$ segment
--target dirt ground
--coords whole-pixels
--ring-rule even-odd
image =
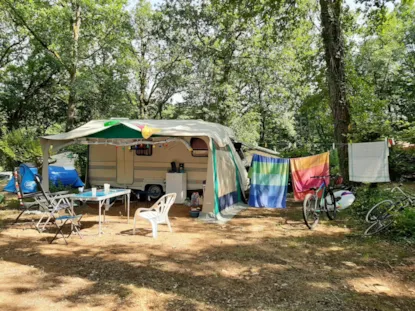
[[[139,220],[137,234],[132,236],[132,220],[128,225],[123,206],[112,207],[104,225],[104,235],[98,237],[97,206],[77,208],[85,216],[82,220],[84,239],[71,235],[67,247],[61,239],[51,245],[46,242],[52,233],[38,233],[31,223],[10,225],[17,214],[16,210],[0,210],[0,310],[225,310],[415,310],[415,249],[410,244],[393,242],[377,238],[362,238],[359,229],[354,229],[346,217],[334,222],[323,221],[315,231],[308,230],[302,222],[300,205],[290,201],[287,210],[246,209],[225,225],[207,224],[188,217],[188,207],[174,206],[170,213],[173,230],[171,234],[165,225],[160,225],[158,239],[152,239],[149,222]],[[26,221],[39,216],[24,216]],[[132,210],[142,205],[137,203]]]

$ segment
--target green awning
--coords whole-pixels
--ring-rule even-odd
[[[143,138],[141,132],[138,128],[135,130],[129,127],[122,124],[120,124],[108,128],[96,133],[86,136],[89,138],[94,138],[115,139],[119,138],[122,139],[126,139]]]

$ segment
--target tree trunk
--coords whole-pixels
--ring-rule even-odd
[[[348,172],[348,152],[347,148],[348,136],[348,132],[350,121],[350,108],[346,93],[346,83],[344,57],[344,50],[343,37],[341,29],[341,10],[342,0],[320,0],[321,14],[322,35],[325,51],[325,57],[327,68],[327,77],[330,100],[330,105],[334,121],[334,137],[335,141],[338,145],[339,160],[341,173],[347,183],[349,179]]]
[[[70,76],[69,85],[69,93],[67,113],[67,117],[66,130],[68,131],[74,128],[77,99],[76,96],[76,82],[78,70],[78,45],[79,37],[81,22],[81,8],[78,2],[75,0],[72,4],[74,16],[71,20],[72,27],[73,33],[73,40],[72,61],[71,65],[68,71]]]
[[[139,76],[139,84],[140,91],[138,103],[139,105],[139,119],[147,119],[148,116],[147,107],[148,102],[146,98],[146,89],[148,84],[147,77],[147,69],[146,58],[145,60],[146,55],[147,43],[142,40],[141,45],[141,56],[140,54],[141,60]]]

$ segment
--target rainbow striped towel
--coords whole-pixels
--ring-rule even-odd
[[[322,179],[315,179],[310,177],[315,176],[325,176],[329,175],[329,152],[327,152],[322,154],[300,158],[291,159],[290,163],[291,167],[293,188],[294,192],[294,197],[296,201],[303,201],[307,193],[310,193],[310,188],[314,187],[318,187],[322,184]],[[328,185],[330,181],[329,176],[326,180],[326,184]]]
[[[273,158],[258,155],[254,154],[248,176],[251,180],[250,194],[249,199],[249,205],[253,207],[286,208],[286,203],[287,189],[289,173],[289,159]]]

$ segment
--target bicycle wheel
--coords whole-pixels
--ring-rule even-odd
[[[329,191],[327,195],[324,200],[325,204],[326,213],[328,217],[330,220],[334,220],[336,217],[337,212],[336,203],[335,197],[332,191]],[[330,202],[327,201],[330,200]]]
[[[374,222],[368,227],[364,233],[365,236],[373,235],[382,231],[389,227],[393,222],[393,218],[392,215],[389,215],[386,222],[378,221]]]
[[[319,212],[318,203],[319,205],[318,199],[315,195],[311,194],[307,194],[304,200],[303,205],[303,216],[305,223],[309,229],[314,229],[318,223],[319,221]]]
[[[369,223],[376,222],[380,219],[384,218],[385,217],[385,213],[387,213],[393,210],[395,206],[394,202],[390,200],[385,200],[378,203],[371,208],[367,214],[365,220]]]

